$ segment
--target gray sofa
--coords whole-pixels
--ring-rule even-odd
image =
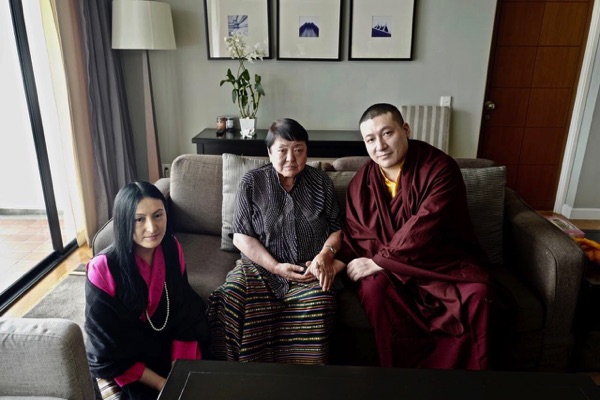
[[[2,317],[0,321],[0,358],[1,362],[0,383],[0,399],[79,400],[96,400],[97,387],[89,372],[81,328],[74,322],[62,319],[42,318],[38,319],[26,318],[14,318]]]
[[[532,370],[563,371],[567,369],[573,340],[572,327],[585,256],[577,244],[561,231],[533,210],[512,190],[505,188],[505,170],[488,160],[472,159],[457,159],[467,186],[470,214],[483,248],[494,262],[490,269],[499,301],[494,301],[491,319],[490,355],[492,368],[498,370]],[[204,299],[221,284],[239,256],[239,252],[222,250],[227,247],[226,228],[237,180],[246,169],[267,161],[227,155],[203,155],[189,154],[180,156],[173,162],[170,177],[161,179],[155,183],[168,199],[171,222],[184,250],[190,283]],[[377,365],[377,357],[371,326],[352,288],[349,284],[339,294],[337,321],[332,341],[332,364]],[[366,161],[366,157],[347,157],[320,163],[334,181],[339,202],[343,202],[347,185],[357,168]],[[113,239],[111,220],[95,236],[92,246],[94,255],[108,246]]]

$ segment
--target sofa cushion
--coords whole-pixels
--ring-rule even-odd
[[[233,245],[232,239],[229,235],[232,230],[232,224],[235,202],[236,193],[241,179],[246,172],[264,165],[271,161],[265,157],[248,157],[225,153],[222,156],[223,169],[222,188],[222,215],[221,238],[221,250],[236,252],[240,251]],[[319,169],[321,165],[320,161],[310,161],[305,164]]]
[[[503,266],[492,266],[489,271],[493,285],[494,295],[496,299],[496,312],[502,312],[501,320],[513,327],[515,331],[519,333],[526,332],[532,332],[543,329],[544,325],[544,307],[541,300],[535,295],[531,288],[527,286],[523,280]],[[504,329],[507,327],[498,327]]]
[[[334,169],[337,171],[358,171],[366,162],[370,160],[370,156],[349,156],[343,157],[334,160],[332,164]]]
[[[221,240],[220,249],[227,251],[238,251],[229,235],[232,229],[232,223],[236,193],[241,179],[246,172],[269,163],[269,158],[254,158],[235,155],[226,153],[222,155],[223,171],[222,193],[223,197],[222,206],[222,217]]]
[[[345,282],[344,284],[344,288],[337,292],[337,321],[344,326],[352,328],[371,330],[372,327],[366,312],[362,306],[355,287],[354,284],[349,284]]]
[[[481,158],[454,158],[458,165],[460,169],[467,168],[482,168],[496,166],[498,165],[492,160]]]
[[[346,206],[346,194],[349,182],[353,178],[357,171],[326,171],[327,175],[332,179],[334,186],[335,193],[340,209],[342,216],[346,215],[345,214]]]
[[[368,156],[348,156],[346,157],[342,157],[335,160],[331,163],[331,169],[339,171],[356,171],[371,158]],[[480,158],[454,158],[460,168],[479,168],[496,166],[496,163],[492,160]]]
[[[193,289],[206,301],[211,293],[225,282],[226,275],[235,265],[235,261],[240,257],[239,253],[228,252],[220,250],[220,236],[216,235],[201,235],[195,234],[177,233],[177,239],[181,244],[185,257],[189,282]]]
[[[170,182],[170,203],[169,216],[171,220],[173,231],[180,232],[220,235],[221,231],[222,174],[222,161],[220,155],[208,155],[186,154],[177,157],[172,164]]]
[[[466,187],[469,212],[471,221],[478,239],[490,262],[494,264],[503,264],[503,230],[504,208],[504,199],[506,176],[506,167],[500,166],[483,168],[465,168],[461,170]]]

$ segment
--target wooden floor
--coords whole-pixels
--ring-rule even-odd
[[[600,221],[598,220],[586,220],[570,219],[569,221],[573,223],[578,228],[582,230],[600,230]]]
[[[91,249],[87,245],[83,245],[74,251],[57,267],[47,275],[25,294],[12,306],[3,313],[3,316],[21,317],[31,310],[45,295],[51,291],[71,272],[79,265],[87,262],[91,259],[92,253]]]

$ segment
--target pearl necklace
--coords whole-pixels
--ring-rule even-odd
[[[166,327],[168,320],[170,312],[170,303],[168,291],[167,286],[165,280],[164,285],[165,292],[166,298],[167,307],[166,310],[166,315],[163,326],[159,328],[156,328],[152,322],[148,313],[148,311],[146,308],[145,313],[146,317],[152,329],[158,332],[162,331]]]

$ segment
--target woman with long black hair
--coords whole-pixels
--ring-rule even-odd
[[[123,187],[116,196],[113,212],[115,240],[107,250],[93,258],[87,265],[86,302],[86,346],[90,368],[94,377],[114,380],[122,389],[121,399],[156,399],[165,381],[174,360],[178,358],[201,359],[201,348],[208,338],[205,303],[188,283],[184,257],[181,246],[172,233],[169,225],[165,198],[155,186],[147,182],[134,182]]]

